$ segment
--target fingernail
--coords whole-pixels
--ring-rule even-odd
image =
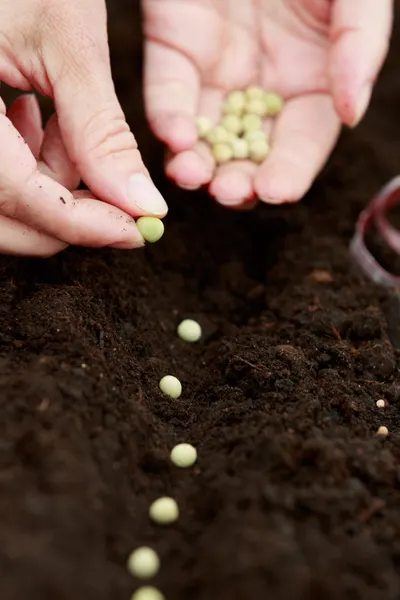
[[[354,121],[352,125],[353,128],[357,126],[361,121],[365,114],[368,108],[371,99],[372,91],[372,86],[368,84],[363,87],[363,88],[360,94]]]
[[[164,199],[149,177],[141,173],[138,173],[131,176],[128,183],[128,198],[134,203],[145,213],[157,216],[165,216],[169,210]]]

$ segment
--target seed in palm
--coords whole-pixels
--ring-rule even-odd
[[[262,163],[267,157],[269,153],[270,149],[269,145],[266,141],[260,140],[255,140],[249,144],[249,151],[250,159],[254,162],[258,163]]]
[[[196,120],[196,125],[199,137],[204,139],[213,128],[213,125],[211,121],[208,117],[202,116],[198,116]]]
[[[244,92],[239,90],[234,91],[230,92],[225,100],[224,104],[223,109],[224,114],[233,114],[240,117],[243,113],[246,102],[246,97]]]
[[[247,101],[245,107],[245,112],[248,114],[253,114],[257,115],[262,118],[266,117],[268,113],[268,107],[266,102],[264,98],[262,99],[255,99]]]
[[[239,135],[242,131],[243,126],[242,121],[237,115],[232,114],[228,114],[223,117],[221,121],[221,126],[225,128],[229,132],[234,133],[232,134]]]
[[[231,145],[228,143],[218,143],[213,145],[212,152],[215,160],[217,164],[221,165],[227,163],[231,161],[233,157],[233,151]]]
[[[228,143],[230,139],[230,133],[221,125],[217,125],[207,134],[206,138],[208,142],[212,145],[219,144]]]
[[[264,99],[265,91],[262,87],[254,85],[249,85],[246,90],[245,93],[247,100],[262,100]]]
[[[260,140],[267,142],[268,140],[266,132],[262,130],[251,130],[253,131],[249,131],[244,134],[243,139],[248,143],[249,143]]]
[[[282,110],[284,106],[284,101],[281,95],[275,93],[267,92],[265,95],[264,100],[266,104],[267,108],[267,112],[268,116],[274,117],[278,115]]]
[[[262,122],[261,117],[255,114],[245,114],[242,120],[242,124],[243,130],[244,132],[248,132],[261,129],[262,125]]]
[[[242,138],[236,137],[236,139],[232,140],[230,144],[233,154],[233,158],[239,160],[244,160],[249,158],[249,145],[246,139]]]

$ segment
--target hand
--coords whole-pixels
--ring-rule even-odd
[[[149,177],[115,94],[110,68],[106,26],[105,0],[3,0],[0,4],[0,79],[11,86],[25,91],[34,89],[54,99],[56,112],[43,132],[38,104],[32,94],[21,96],[7,113],[0,98],[0,252],[5,253],[42,256],[51,255],[70,244],[94,247],[109,246],[128,249],[144,245],[144,241],[135,224],[133,217],[149,214],[164,216],[168,208]],[[81,178],[84,180],[91,192],[74,192]]]
[[[209,192],[222,204],[237,207],[257,196],[264,202],[275,204],[297,201],[306,193],[329,156],[338,138],[341,122],[350,126],[358,124],[368,107],[374,82],[387,52],[392,24],[393,0],[143,0],[146,44],[145,93],[148,117],[154,133],[168,146],[170,153],[166,167],[167,174],[182,187],[192,189],[209,184]],[[230,90],[243,89],[250,84],[257,84],[284,95],[286,106],[274,124],[271,134],[272,149],[266,161],[259,166],[243,161],[216,167],[209,149],[197,140],[195,117],[200,114],[218,121],[224,96]]]

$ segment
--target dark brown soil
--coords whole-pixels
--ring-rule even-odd
[[[140,39],[127,24],[135,18],[129,2],[113,2],[110,28],[117,88],[150,166],[171,206],[163,241],[141,252],[71,250],[47,261],[1,259],[0,405],[0,598],[4,600],[126,600],[139,583],[125,573],[125,557],[139,544],[152,544],[162,556],[162,571],[155,581],[168,600],[249,600],[255,598],[282,600],[397,600],[400,587],[400,403],[399,354],[388,339],[398,340],[398,307],[391,305],[390,332],[385,318],[387,302],[382,293],[356,275],[349,265],[348,247],[357,215],[373,193],[398,171],[400,151],[400,36],[396,37],[367,121],[358,131],[345,134],[331,163],[306,200],[293,208],[261,208],[248,214],[234,214],[217,207],[204,193],[182,193],[162,178],[162,151],[147,132],[135,96],[140,86]],[[167,528],[154,527],[146,517],[150,501],[165,493],[177,498],[182,513],[178,524]],[[177,441],[189,441],[199,449],[197,467],[183,472],[169,465],[168,453]],[[205,331],[204,342],[187,346],[174,333],[181,317],[197,317]],[[177,401],[166,400],[158,391],[158,380],[166,373],[176,374],[183,382],[183,396]],[[391,430],[386,440],[375,435],[380,424]],[[385,397],[388,408],[376,409],[375,401]]]

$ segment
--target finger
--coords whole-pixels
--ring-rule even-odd
[[[235,162],[219,166],[209,187],[210,194],[222,205],[232,208],[239,208],[254,197],[253,180],[257,167],[258,166],[248,161],[233,161]]]
[[[102,200],[118,207],[132,216],[148,214],[163,216],[167,213],[167,205],[152,181],[144,165],[134,137],[126,121],[116,95],[112,79],[108,49],[105,5],[89,2],[79,4],[79,19],[85,26],[76,28],[76,10],[63,13],[62,34],[41,42],[45,45],[46,69],[52,87],[60,131],[69,156],[76,166],[82,178],[94,194]]]
[[[330,60],[330,69],[331,83],[336,109],[342,121],[349,126],[354,126],[358,124],[366,112],[371,98],[373,86],[388,51],[393,19],[393,0],[351,0],[338,0],[333,6],[331,37],[333,44]]]
[[[20,222],[4,217],[0,217],[0,254],[36,257],[49,257],[63,250],[68,245],[63,242],[38,231]]]
[[[172,48],[167,47],[155,41],[147,41],[145,49],[145,62],[144,95],[146,110],[150,125],[156,136],[160,138],[173,152],[179,152],[192,148],[197,140],[196,119],[200,90],[200,79],[199,74],[193,63],[185,56]]]
[[[4,116],[0,116],[0,214],[24,223],[66,243],[95,247],[99,247],[118,243],[127,244],[132,248],[142,246],[144,242],[132,218],[119,209],[93,198],[83,197],[77,193],[73,196],[71,192],[54,180],[39,171],[37,163],[29,149],[9,120]]]
[[[35,158],[39,156],[40,149],[42,144],[44,133],[43,133],[41,112],[37,98],[34,94],[23,94],[16,99],[8,110],[7,115],[10,120],[28,145]]]
[[[166,171],[167,176],[173,180],[177,185],[186,189],[197,189],[209,183],[214,175],[215,167],[215,161],[213,157],[211,149],[208,144],[202,141],[198,141],[191,150],[187,150],[176,154],[170,152],[167,154]],[[221,110],[223,99],[223,91],[213,88],[204,88],[201,93],[199,103],[199,114],[208,117],[214,124],[218,124],[221,114]]]
[[[79,175],[74,165],[68,155],[63,142],[58,124],[57,116],[54,114],[49,120],[45,129],[45,133],[40,154],[40,161],[39,168],[41,172],[46,174],[71,191],[76,189],[79,185],[80,179]]]
[[[254,188],[256,193],[262,201],[275,204],[298,201],[309,190],[316,176],[322,168],[336,143],[340,130],[340,122],[333,106],[332,99],[326,95],[310,95],[291,100],[286,104],[284,109],[278,118],[272,134],[271,151],[265,162],[258,168],[254,178]]]

